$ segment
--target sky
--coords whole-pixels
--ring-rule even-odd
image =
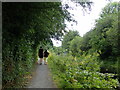
[[[79,7],[75,7],[75,4],[73,2],[69,2],[69,5],[74,8],[76,9],[72,10],[69,9],[68,11],[72,14],[74,14],[73,18],[77,21],[77,24],[68,22],[67,21],[65,22],[67,26],[66,30],[77,30],[79,32],[80,36],[82,36],[93,28],[94,28],[95,24],[95,20],[98,19],[99,19],[100,14],[102,10],[105,6],[106,5],[110,2],[110,1],[106,0],[90,0],[94,3],[93,4],[91,8],[91,11],[87,10],[87,12],[83,12],[82,9],[82,7],[78,6]],[[56,41],[52,39],[54,46],[61,46],[61,41]],[[118,1],[120,0],[110,0],[112,1],[111,2]],[[64,1],[63,3],[65,3],[65,0]],[[73,24],[72,26],[70,25]]]

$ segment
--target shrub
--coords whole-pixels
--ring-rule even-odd
[[[59,87],[62,88],[116,88],[118,85],[118,81],[117,79],[113,79],[111,78],[115,75],[113,74],[107,74],[109,73],[104,74],[99,72],[100,71],[100,67],[99,62],[95,59],[97,59],[95,54],[93,55],[86,55],[88,56],[82,55],[82,56],[75,59],[72,56],[68,55],[57,55],[53,54],[49,56],[48,63],[49,63],[49,67],[52,71],[54,76],[55,76]]]

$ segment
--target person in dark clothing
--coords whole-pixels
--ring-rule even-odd
[[[46,49],[44,52],[44,64],[47,65],[47,58],[49,55],[49,53]]]
[[[40,61],[40,65],[42,65],[43,57],[43,49],[44,48],[40,47],[38,55],[39,55]]]

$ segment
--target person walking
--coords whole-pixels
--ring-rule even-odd
[[[44,48],[40,47],[38,55],[39,55],[40,61],[40,65],[42,65],[43,57],[43,49]]]
[[[47,65],[47,58],[49,55],[49,53],[46,49],[44,52],[44,64]]]

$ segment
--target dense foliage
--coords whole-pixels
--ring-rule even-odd
[[[37,53],[40,45],[48,45],[43,48],[49,48],[47,47],[52,46],[52,42],[50,38],[54,38],[58,39],[62,36],[65,31],[64,29],[65,27],[64,21],[65,19],[69,21],[71,21],[71,17],[68,12],[64,9],[63,10],[60,2],[53,2],[49,3],[45,2],[36,3],[32,3],[26,2],[28,3],[23,2],[19,3],[18,2],[14,3],[12,2],[10,3],[6,2],[2,4],[2,8],[3,14],[2,12],[3,20],[2,18],[3,26],[3,48],[2,52],[3,56],[3,65],[2,63],[3,69],[2,67],[3,78],[2,82],[3,84],[3,88],[6,87],[20,87],[20,84],[24,76],[25,78],[26,76],[32,68],[37,59]]]
[[[83,37],[83,41],[87,43],[87,47],[91,47],[88,49],[87,48],[87,52],[92,52],[97,51],[98,55],[99,53],[99,58],[102,62],[103,60],[103,66],[105,67],[101,67],[103,71],[104,70],[106,69],[108,72],[119,73],[119,71],[118,67],[120,64],[119,57],[120,59],[119,55],[120,51],[119,46],[120,39],[119,41],[120,36],[119,31],[120,31],[119,26],[119,22],[120,22],[118,18],[119,14],[118,7],[120,6],[119,3],[114,2],[109,4],[104,8],[102,14],[101,12],[101,17],[96,21],[96,25],[94,29],[89,32]],[[111,68],[106,68],[109,66],[104,63],[104,62],[108,62],[110,67],[111,67]],[[113,67],[112,65],[114,65],[114,69],[110,69]],[[82,43],[85,48],[86,46],[86,45]],[[87,38],[86,40],[84,39]]]
[[[119,83],[117,79],[113,79],[114,75],[114,74],[105,73],[105,74],[99,72],[100,70],[100,66],[97,60],[97,55],[95,52],[94,55],[83,55],[78,58],[74,59],[75,58],[69,55],[63,55],[65,54],[61,55],[51,54],[51,56],[49,56],[49,61],[48,59],[49,66],[54,76],[53,78],[54,80],[57,84],[59,88],[90,88],[94,89],[99,88],[115,88],[117,87]]]
[[[88,32],[82,37],[79,36],[78,32],[73,31],[69,31],[64,37],[62,43],[62,47],[58,47],[61,48],[62,48],[61,51],[62,53],[58,55],[54,54],[49,57],[49,61],[50,67],[53,73],[55,81],[58,82],[58,86],[64,88],[114,88],[118,87],[120,80],[120,71],[119,67],[120,63],[120,43],[119,45],[120,39],[120,24],[119,26],[120,21],[119,17],[120,11],[119,12],[120,4],[116,2],[112,3],[111,3],[104,7],[101,13],[100,18],[96,20],[96,22],[95,27]],[[66,53],[63,53],[67,50],[65,49],[70,50]],[[54,52],[57,53],[57,52],[58,51]]]
[[[38,51],[39,47],[42,46],[47,49],[51,48],[52,53],[48,61],[50,67],[52,71],[55,76],[56,82],[60,83],[58,87],[67,88],[116,88],[118,85],[118,80],[120,78],[120,69],[116,66],[120,65],[120,55],[119,57],[120,49],[120,33],[119,35],[120,30],[119,25],[120,21],[119,17],[118,17],[120,13],[118,9],[120,7],[119,3],[111,3],[106,6],[103,10],[100,17],[96,22],[95,28],[82,37],[80,37],[77,31],[72,31],[66,32],[65,27],[64,21],[66,20],[70,21],[74,21],[69,13],[66,9],[70,7],[65,3],[65,7],[62,7],[60,2],[55,2],[25,3],[9,3],[5,2],[2,4],[2,8],[3,14],[2,12],[3,31],[2,36],[3,36],[2,40],[3,44],[2,57],[2,82],[3,88],[11,87],[22,87],[26,83],[22,83],[33,67],[37,59]],[[64,37],[62,43],[62,47],[53,47],[52,43],[51,38],[60,39],[66,33],[67,33]],[[83,3],[78,3],[84,8],[91,3],[87,3],[81,2]],[[117,79],[113,79],[116,74],[119,78]],[[104,74],[102,73],[104,69]]]
[[[62,44],[63,48],[67,50],[66,51],[70,52],[69,51],[69,49],[70,41],[74,39],[76,37],[74,36],[79,36],[78,31],[71,31],[67,32],[66,36],[65,34],[62,42]]]
[[[53,45],[51,39],[51,38],[58,39],[56,40],[61,39],[61,38],[66,31],[64,28],[66,27],[65,23],[64,22],[65,20],[70,21],[74,21],[70,14],[67,10],[69,8],[68,4],[62,5],[61,2],[3,2],[2,5],[2,13],[3,31],[2,36],[3,36],[2,40],[3,48],[2,52],[3,58],[2,56],[3,61],[2,68],[2,84],[3,88],[22,87],[25,84],[23,83],[22,83],[27,76],[30,72],[30,71],[33,67],[37,59],[38,54],[38,50],[41,45],[44,49],[46,49],[51,48]],[[84,8],[91,5],[89,4],[92,2],[88,3],[84,2],[86,3],[79,3],[79,5],[84,6]],[[24,84],[23,85],[19,85],[22,84]]]

